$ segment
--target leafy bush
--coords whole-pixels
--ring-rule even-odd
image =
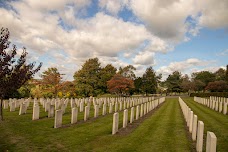
[[[228,98],[228,92],[212,92],[208,93],[192,93],[191,92],[190,97],[198,96],[196,97],[206,97],[215,96],[220,97],[224,97]]]

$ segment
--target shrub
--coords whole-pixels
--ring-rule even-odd
[[[228,92],[212,92],[208,93],[192,93],[191,92],[190,97],[198,96],[196,97],[206,97],[215,96],[220,97],[224,97],[228,98]]]

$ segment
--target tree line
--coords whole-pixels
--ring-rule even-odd
[[[63,74],[60,73],[56,67],[50,67],[40,75],[41,79],[32,79],[30,80],[20,88],[18,90],[17,95],[24,97],[30,97],[30,96],[38,98],[43,97],[51,98],[54,97],[81,97],[96,96],[109,93],[114,94],[120,96],[127,96],[131,95],[135,93],[146,93],[144,94],[152,93],[156,93],[159,80],[160,80],[161,76],[156,76],[156,74],[152,67],[147,68],[145,72],[142,77],[136,77],[135,73],[136,69],[134,66],[130,65],[123,67],[121,67],[117,70],[112,64],[108,64],[102,68],[98,58],[91,58],[86,61],[79,70],[75,72],[73,78],[75,79],[72,81],[63,81]]]
[[[162,86],[166,88],[165,92],[168,93],[173,92],[177,93],[184,92],[192,93],[193,92],[227,92],[228,90],[228,64],[226,67],[226,70],[222,68],[220,68],[215,72],[205,71],[195,72],[191,74],[191,78],[187,75],[182,75],[180,72],[176,71],[175,71],[171,74],[168,77],[165,81],[161,83],[161,87]]]
[[[129,65],[125,67],[121,67],[117,70],[112,64],[108,64],[102,68],[98,58],[91,58],[86,61],[79,70],[75,72],[73,78],[75,79],[72,81],[63,81],[63,74],[60,73],[57,68],[52,67],[45,71],[41,75],[41,79],[34,79],[29,81],[18,90],[18,93],[23,97],[45,97],[49,98],[56,97],[68,97],[66,98],[75,97],[82,97],[97,96],[109,93],[114,94],[120,96],[127,96],[135,94],[147,95],[150,94],[163,94],[178,93],[185,92],[183,93],[202,92],[224,92],[228,91],[228,74],[227,69],[220,68],[215,72],[203,71],[192,73],[190,78],[187,74],[183,75],[180,71],[175,71],[162,81],[162,74],[157,74],[151,66],[147,68],[141,77],[136,77],[135,73],[137,69],[133,66]]]

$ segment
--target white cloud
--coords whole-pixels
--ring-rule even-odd
[[[187,0],[189,1],[183,0],[151,0],[135,0],[131,1],[131,7],[133,11],[141,20],[145,22],[150,31],[160,37],[176,41],[179,41],[183,39],[185,34],[187,31],[187,27],[186,20],[188,16],[195,15],[196,11],[194,7],[194,0]]]
[[[228,56],[228,49],[225,49],[227,50],[221,51],[221,52],[216,55],[218,56]]]
[[[228,28],[228,1],[226,0],[199,0],[197,1],[198,7],[199,7],[202,14],[202,15],[199,20],[199,24],[205,27],[214,28]]]
[[[114,15],[117,15],[119,11],[120,11],[126,6],[129,4],[129,0],[99,0],[99,7],[105,10]]]
[[[154,59],[155,53],[153,52],[149,52],[145,51],[147,52],[139,52],[139,54],[138,54],[133,58],[133,62],[136,64],[143,65],[154,65]]]
[[[193,72],[196,72],[197,70],[201,71],[203,69],[209,68],[206,66],[210,66],[214,64],[216,62],[214,61],[210,61],[202,60],[195,58],[190,58],[184,61],[176,62],[171,62],[168,66],[164,66],[160,67],[157,71],[158,73],[162,73],[163,77],[163,80],[166,79],[169,74],[172,74],[172,72],[177,71],[181,72],[183,74],[189,74]]]

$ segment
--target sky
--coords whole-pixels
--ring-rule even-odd
[[[10,32],[10,38],[11,44],[16,44],[18,49],[18,54],[22,54],[22,46],[26,47],[28,54],[28,62],[43,62],[43,65],[36,78],[44,71],[51,67],[56,67],[61,73],[65,74],[64,80],[73,80],[74,73],[80,69],[87,59],[97,57],[103,68],[106,64],[111,64],[117,68],[132,65],[136,68],[135,74],[140,77],[148,67],[152,66],[158,75],[160,72],[165,80],[168,75],[177,70],[184,74],[206,70],[214,72],[220,68],[225,68],[228,63],[228,0],[43,0],[0,0],[0,27],[8,28]]]

